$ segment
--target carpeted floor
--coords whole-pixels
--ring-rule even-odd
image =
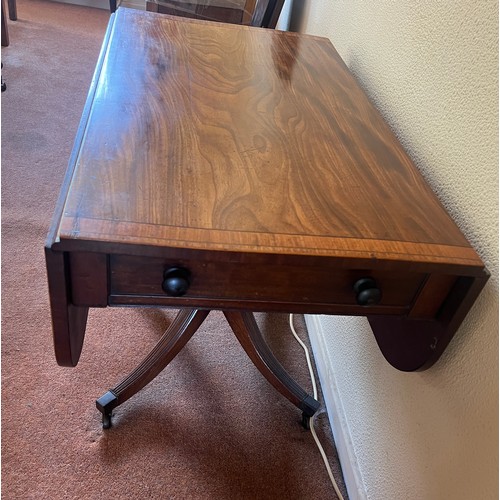
[[[8,90],[2,94],[2,499],[23,499],[331,499],[336,497],[311,434],[299,425],[301,413],[265,381],[247,358],[220,313],[212,312],[203,326],[174,361],[155,381],[117,410],[112,429],[104,431],[94,400],[123,378],[151,349],[176,312],[147,309],[93,309],[89,319],[86,341],[79,365],[75,369],[57,367],[53,353],[43,248],[54,205],[61,184],[108,18],[106,11],[36,0],[18,0],[18,22],[9,22],[10,46],[2,49],[3,74]],[[290,335],[286,316],[258,314],[258,320],[278,358],[304,388],[311,388],[303,353]],[[323,412],[317,419],[318,433],[339,483],[342,479],[326,416]],[[306,339],[303,317],[295,318],[300,335]]]

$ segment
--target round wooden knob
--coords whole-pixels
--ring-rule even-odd
[[[183,268],[170,268],[164,272],[164,280],[162,284],[162,288],[168,295],[176,297],[185,295],[189,289],[190,283],[190,273],[187,269]]]
[[[356,295],[356,300],[358,304],[364,306],[375,305],[379,303],[382,296],[381,292],[373,278],[364,278],[357,280],[353,287]]]

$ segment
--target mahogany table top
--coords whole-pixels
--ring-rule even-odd
[[[448,263],[482,266],[479,258],[438,201],[390,129],[346,67],[329,40],[307,35],[183,19],[120,8],[111,22],[89,96],[73,158],[73,170],[57,229],[57,238],[62,244],[69,239],[105,242],[251,253],[291,254]]]
[[[76,365],[82,346],[88,308],[127,305],[246,311],[269,311],[367,316],[383,354],[398,369],[412,370],[430,366],[444,350],[488,279],[483,263],[438,200],[376,108],[371,103],[327,38],[264,29],[174,17],[120,7],[110,20],[46,246],[46,254],[56,350],[59,364]],[[184,282],[181,293],[170,284]]]

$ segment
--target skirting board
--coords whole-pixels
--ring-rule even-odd
[[[321,316],[315,315],[305,315],[305,319],[323,395],[338,454],[342,469],[345,483],[350,500],[366,500],[367,497],[356,458],[348,425],[342,401],[338,392],[337,381],[337,374],[328,357],[328,352],[326,346],[326,333],[321,322]]]

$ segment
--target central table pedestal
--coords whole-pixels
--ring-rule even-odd
[[[96,405],[103,415],[103,428],[108,429],[111,425],[111,418],[113,409],[125,402],[149,383],[171,362],[202,324],[210,310],[190,309],[182,309],[153,349],[148,355],[127,377],[97,400]],[[283,395],[302,411],[302,424],[308,429],[310,419],[321,405],[296,383],[272,353],[265,341],[258,327],[253,314],[249,312],[225,310],[224,314],[238,340],[254,364],[269,382]]]

